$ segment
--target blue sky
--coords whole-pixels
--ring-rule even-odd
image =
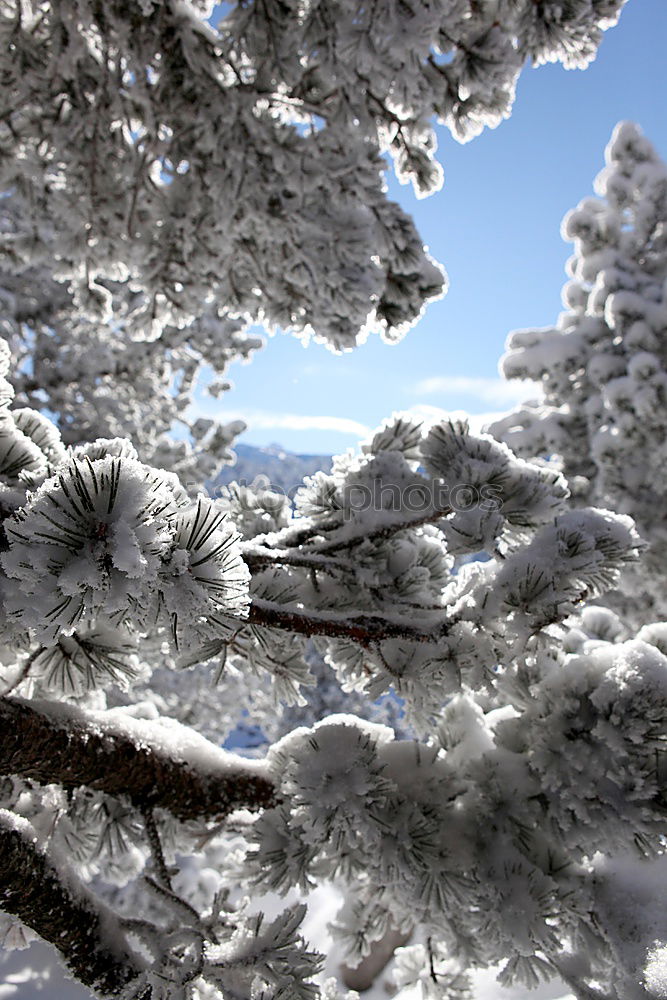
[[[508,332],[519,327],[551,325],[561,311],[560,292],[571,247],[559,238],[562,216],[592,191],[592,181],[603,165],[603,152],[616,122],[625,118],[637,121],[662,155],[667,158],[667,0],[629,0],[617,26],[606,33],[595,62],[583,72],[550,65],[521,74],[513,117],[464,146],[458,144],[443,130],[439,130],[439,158],[445,170],[445,184],[439,193],[420,201],[388,175],[389,193],[414,215],[419,230],[432,255],[447,267],[450,283],[448,295],[432,305],[399,345],[387,346],[376,335],[352,352],[336,356],[317,343],[306,347],[285,333],[271,338],[249,365],[233,364],[228,374],[235,388],[218,401],[199,401],[207,413],[221,419],[241,417],[250,425],[240,440],[261,446],[275,441],[297,452],[331,453],[343,451],[394,411],[421,406],[481,414],[506,409],[526,393],[498,379],[497,366]]]

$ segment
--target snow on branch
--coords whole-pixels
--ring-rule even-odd
[[[180,820],[222,818],[236,808],[261,809],[274,802],[274,787],[259,763],[245,760],[222,750],[173,720],[152,721],[135,719],[118,710],[94,713],[63,704],[0,698],[0,774],[18,776],[45,784],[58,784],[67,790],[85,786],[112,796],[126,797],[140,810],[157,807],[166,810]]]

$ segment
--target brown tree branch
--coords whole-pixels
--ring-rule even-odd
[[[385,639],[402,639],[420,643],[438,644],[446,636],[453,621],[448,620],[431,628],[427,626],[421,628],[380,615],[366,614],[348,616],[331,612],[310,612],[294,610],[255,598],[251,604],[246,622],[250,624],[287,631],[308,636],[320,635],[325,637],[347,639],[367,648]]]
[[[114,796],[125,797],[144,814],[147,809],[162,808],[181,820],[222,818],[236,808],[258,810],[275,804],[274,787],[254,763],[229,755],[196,735],[207,762],[198,762],[196,752],[190,761],[168,753],[160,746],[158,729],[154,729],[155,739],[151,739],[151,724],[128,719],[129,727],[121,727],[110,713],[87,713],[68,705],[0,697],[0,774],[16,776],[45,784],[58,784],[67,790],[83,786]],[[180,727],[190,740],[194,735],[185,727]],[[168,738],[178,740],[178,734],[171,729]],[[221,760],[217,768],[215,756]]]
[[[20,823],[16,823],[10,813],[0,809],[0,909],[15,916],[57,949],[69,970],[76,979],[101,997],[117,997],[142,971],[136,958],[121,950],[122,932],[112,930],[118,919],[112,912],[94,901],[83,888],[74,885],[72,873],[64,877],[38,847]],[[113,951],[110,942],[116,942],[118,950]]]

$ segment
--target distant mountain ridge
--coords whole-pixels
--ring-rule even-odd
[[[272,444],[266,447],[258,447],[240,443],[233,446],[237,456],[236,464],[224,467],[217,478],[215,485],[226,485],[234,481],[250,486],[254,483],[265,488],[271,485],[284,492],[293,495],[294,488],[301,484],[304,477],[319,471],[330,472],[333,457],[325,455],[296,454],[285,449],[279,444]]]

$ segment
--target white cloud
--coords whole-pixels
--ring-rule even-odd
[[[505,405],[521,402],[540,394],[539,383],[519,380],[511,381],[500,378],[484,377],[446,376],[435,376],[421,380],[415,387],[416,395],[451,394],[464,394],[473,396],[486,403]]]
[[[241,416],[252,428],[280,428],[305,431],[312,430],[332,431],[346,434],[365,435],[370,432],[370,428],[363,424],[350,418],[322,415],[305,415],[285,413],[274,413],[266,411],[246,411]]]
[[[214,410],[216,418],[226,421],[243,420],[250,429],[283,429],[299,431],[326,431],[362,437],[368,435],[371,429],[362,423],[350,418],[325,415],[307,415],[259,410],[229,409],[225,408],[221,413],[218,403],[207,406],[203,401],[193,403],[188,412],[188,419],[193,419],[198,416],[210,416]]]
[[[483,427],[506,415],[506,411],[490,411],[482,413],[472,414],[462,410],[447,410],[427,404],[419,404],[404,412],[421,421],[426,428],[438,422],[449,420],[467,420],[472,433],[477,434],[482,432]]]

